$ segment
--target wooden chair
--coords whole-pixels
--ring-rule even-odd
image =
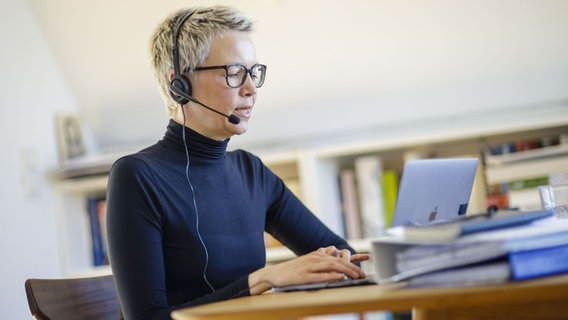
[[[29,307],[34,319],[49,320],[68,320],[85,319],[95,320],[119,319],[119,304],[116,289],[112,275],[99,276],[85,278],[63,279],[29,279],[25,281],[25,288]]]

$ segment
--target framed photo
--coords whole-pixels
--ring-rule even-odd
[[[64,163],[75,158],[80,157],[86,154],[85,140],[84,140],[82,124],[80,119],[77,115],[71,114],[57,114],[55,117],[57,141],[58,147],[59,159],[61,163]]]

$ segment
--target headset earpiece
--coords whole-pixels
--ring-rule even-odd
[[[185,93],[190,97],[192,93],[192,89],[191,84],[189,80],[185,75],[181,74],[178,75],[174,75],[170,83],[170,88],[174,87],[180,90]],[[177,94],[173,93],[173,90],[170,90],[170,94],[173,99],[177,102],[183,105],[189,102],[189,100],[182,96]]]
[[[181,73],[179,63],[179,56],[178,41],[180,30],[186,20],[193,15],[196,11],[189,11],[184,15],[179,18],[176,24],[173,35],[173,45],[172,56],[174,71],[174,75],[170,83],[170,88],[174,87],[180,91],[180,90],[188,96],[192,96],[192,88],[191,84],[189,80],[185,75]],[[182,96],[178,95],[174,93],[170,89],[170,94],[173,99],[177,102],[183,105],[189,102],[189,100]]]

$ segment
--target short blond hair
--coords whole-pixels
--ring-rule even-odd
[[[240,31],[249,32],[253,31],[254,21],[249,17],[232,7],[215,5],[208,7],[195,7],[178,10],[168,15],[156,28],[150,39],[151,64],[169,115],[173,118],[176,108],[180,105],[172,99],[169,91],[170,83],[169,76],[173,69],[174,30],[179,19],[184,16],[189,15],[180,28],[177,43],[179,54],[179,63],[180,73],[185,71],[190,79],[196,66],[202,65],[208,56],[212,40],[225,34],[230,31]]]

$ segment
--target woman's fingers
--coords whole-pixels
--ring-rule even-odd
[[[354,263],[359,262],[366,261],[370,259],[370,254],[355,254],[351,255],[350,261]]]
[[[342,249],[344,250],[340,250],[338,256],[346,261],[350,262],[351,261],[351,257],[352,255],[350,251],[346,249]]]
[[[338,252],[338,256],[329,256],[331,255],[323,256],[320,255],[314,258],[317,260],[312,261],[312,265],[315,269],[312,270],[315,272],[333,272],[347,275],[351,278],[358,278],[366,276],[364,273],[359,267],[348,260],[351,255],[348,250],[348,256],[345,252],[341,253],[345,256],[344,257],[340,256],[342,254]]]
[[[355,263],[370,260],[370,254],[352,254],[349,250],[345,249],[340,250],[333,246],[329,246],[316,250],[316,252],[323,255],[327,255],[335,257],[339,257],[349,262]]]
[[[335,246],[330,246],[326,247],[322,247],[315,251],[324,255],[334,256],[335,257],[339,256],[340,252]]]

